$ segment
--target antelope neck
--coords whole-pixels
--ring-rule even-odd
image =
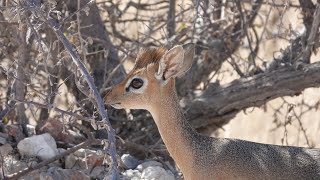
[[[189,124],[185,119],[179,104],[179,102],[176,91],[161,92],[158,100],[149,111],[152,115],[156,123],[161,136],[170,154],[175,160],[179,166],[182,170],[185,168],[184,166],[192,164],[192,138],[195,133]]]

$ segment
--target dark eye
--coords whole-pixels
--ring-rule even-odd
[[[142,87],[143,85],[143,80],[138,78],[134,78],[131,82],[130,86],[134,88],[134,89],[138,89]]]

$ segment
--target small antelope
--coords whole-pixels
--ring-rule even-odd
[[[194,44],[178,45],[169,50],[162,48],[153,48],[140,50],[133,69],[124,80],[111,89],[106,90],[104,99],[106,103],[116,108],[141,109],[145,109],[149,111],[153,117],[163,140],[170,154],[181,170],[185,179],[190,180],[236,179],[273,179],[286,179],[290,180],[303,179],[320,179],[320,150],[297,147],[270,145],[257,143],[241,140],[222,138],[213,138],[202,135],[193,130],[191,126],[185,118],[182,110],[179,105],[179,100],[175,88],[175,78],[181,76],[188,71],[192,64],[194,52]]]

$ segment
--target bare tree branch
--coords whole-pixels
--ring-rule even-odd
[[[60,26],[51,19],[47,19],[45,15],[38,11],[38,13],[48,24],[50,28],[54,31],[58,38],[63,44],[64,46],[67,50],[71,57],[73,61],[77,66],[84,77],[90,88],[93,94],[92,94],[96,102],[97,106],[98,109],[102,118],[101,123],[101,125],[108,131],[109,150],[108,150],[112,160],[113,166],[112,165],[113,171],[113,175],[111,179],[116,180],[118,175],[117,166],[116,150],[115,141],[115,133],[110,124],[107,113],[104,107],[104,103],[97,88],[96,88],[93,80],[81,59],[79,55],[64,35],[59,28]]]
[[[241,29],[243,21],[239,19],[239,21],[227,29],[224,30],[220,36],[216,38],[212,38],[211,42],[208,43],[209,45],[207,54],[202,63],[194,62],[191,68],[187,74],[183,77],[177,81],[177,88],[179,95],[184,96],[190,91],[194,90],[202,81],[208,77],[210,73],[219,70],[223,62],[229,58],[232,53],[236,51],[240,44],[241,40],[245,35],[244,30],[238,31]],[[253,22],[257,15],[262,4],[262,0],[257,0],[253,6],[250,14],[245,17],[247,20],[248,25],[244,27],[251,27]],[[203,46],[202,42],[198,43],[198,48]],[[231,34],[224,34],[229,32]]]
[[[203,127],[209,124],[215,124],[219,127],[229,122],[229,120],[235,116],[238,112],[249,107],[258,107],[273,99],[284,96],[292,96],[300,94],[304,89],[312,87],[320,87],[320,78],[319,74],[320,70],[320,62],[316,63],[303,65],[300,71],[291,66],[282,68],[271,72],[258,74],[249,78],[244,78],[234,81],[229,84],[217,87],[213,84],[208,88],[204,94],[197,98],[195,100],[190,106],[186,116],[195,128]]]
[[[29,55],[30,49],[27,44],[26,39],[27,29],[27,25],[21,22],[20,27],[20,31],[17,38],[19,42],[19,56],[16,71],[16,75],[17,79],[19,79],[25,83],[27,78],[26,73],[26,69],[27,63],[29,60]],[[18,103],[17,106],[17,110],[16,108],[19,123],[21,128],[24,135],[28,136],[27,126],[26,126],[28,123],[28,119],[25,113],[25,109],[24,104],[22,104]],[[14,94],[14,98],[17,99],[25,99],[26,89],[25,85],[16,80],[15,81],[13,87]],[[23,21],[25,20],[21,18],[22,22]],[[23,16],[22,13],[21,16]]]
[[[313,18],[312,17],[314,13],[315,9],[315,6],[311,0],[299,0],[299,2],[301,6],[300,6],[302,10],[303,20],[303,22],[306,28],[306,34],[309,34],[311,30],[312,20]]]

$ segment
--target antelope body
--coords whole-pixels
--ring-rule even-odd
[[[141,109],[145,109],[149,111],[154,119],[164,142],[171,156],[175,160],[182,172],[185,179],[190,180],[236,179],[316,179],[320,179],[320,150],[297,147],[271,145],[233,139],[208,137],[195,132],[184,117],[182,110],[179,105],[179,100],[175,88],[175,78],[183,75],[191,67],[193,58],[194,50],[193,44],[188,44],[183,46],[178,45],[168,51],[162,48],[144,49],[139,52],[134,68],[122,82],[107,91],[104,98],[106,103],[116,108]]]

